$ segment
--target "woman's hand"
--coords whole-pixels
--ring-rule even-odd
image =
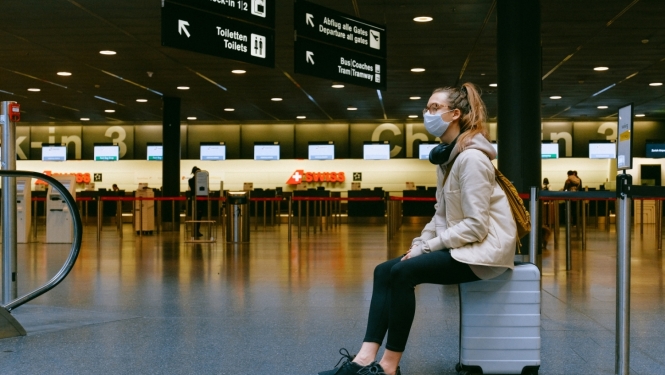
[[[407,260],[422,254],[422,249],[423,243],[422,241],[418,241],[411,246],[407,252],[403,257],[401,261]]]

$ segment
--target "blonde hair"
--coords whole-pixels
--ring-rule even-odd
[[[464,150],[474,136],[480,134],[489,140],[489,134],[485,124],[487,116],[486,106],[482,100],[480,93],[474,84],[466,82],[459,88],[444,87],[435,89],[432,93],[444,92],[448,94],[449,109],[459,109],[462,114],[459,119],[460,129],[461,133],[457,141],[460,145],[460,149]]]

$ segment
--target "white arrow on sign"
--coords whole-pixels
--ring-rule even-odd
[[[313,15],[308,13],[306,13],[306,24],[310,24],[313,28],[315,26],[313,20]]]
[[[313,58],[314,53],[310,51],[306,51],[306,62],[311,62],[312,66],[313,65],[315,64]]]
[[[179,20],[178,23],[178,31],[181,36],[183,31],[189,39],[190,35],[190,34],[187,29],[186,26],[189,26],[189,24],[187,21]]]

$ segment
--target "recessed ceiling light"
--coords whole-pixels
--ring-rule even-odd
[[[103,50],[99,52],[100,54],[105,55],[115,55],[116,53],[115,51],[107,50]]]
[[[234,74],[244,74],[247,72],[244,70],[236,69],[238,70],[232,70],[231,72]]]
[[[593,67],[594,71],[607,71],[609,68],[608,67],[600,66],[598,67]]]
[[[306,119],[306,116],[298,116],[295,118],[300,119]]]
[[[645,117],[645,114],[636,114],[635,117]]]
[[[28,88],[28,91],[35,92],[39,92],[42,90],[38,88]]]
[[[224,111],[231,112],[232,112],[236,109],[232,108],[224,108]]]
[[[607,109],[608,107],[609,106],[600,105],[602,106],[597,106],[598,109]]]
[[[496,87],[499,85],[496,83],[490,83],[489,86],[492,87]]]
[[[197,120],[197,117],[191,116],[186,118],[188,119],[186,120]]]
[[[652,82],[654,83],[649,83],[649,86],[661,86],[664,84],[660,82]]]
[[[80,118],[80,121],[88,121],[91,119],[87,118],[83,117],[85,118]]]
[[[563,98],[560,96],[550,96],[550,99],[557,100]]]
[[[416,22],[429,22],[433,20],[433,18],[428,16],[419,16],[412,19]]]
[[[331,86],[334,88],[343,88],[346,87],[342,84],[338,84],[336,83]]]
[[[62,72],[57,72],[57,75],[62,76],[70,76],[73,74],[70,72],[60,71]]]
[[[412,96],[410,97],[409,98],[409,99],[414,100],[419,100],[422,98],[418,96]]]
[[[423,72],[426,70],[423,68],[412,68],[411,71],[412,72],[418,73]]]
[[[407,117],[412,118],[418,118],[418,115],[410,115]]]
[[[140,102],[142,103],[147,102],[147,99],[136,99],[136,102]]]
[[[115,110],[111,109],[106,109],[108,110],[104,110],[104,112],[109,113],[115,113]]]
[[[355,107],[350,106],[346,109],[348,110],[351,111],[355,111],[358,109]]]
[[[177,89],[180,90],[188,90],[191,88],[187,86],[178,86]]]
[[[271,101],[276,101],[276,102],[284,100],[281,98],[271,98]]]

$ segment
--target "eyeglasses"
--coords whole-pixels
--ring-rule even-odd
[[[448,106],[437,104],[439,103],[432,103],[432,104],[423,109],[423,114],[427,113],[434,114],[440,110],[442,109],[449,108]]]

